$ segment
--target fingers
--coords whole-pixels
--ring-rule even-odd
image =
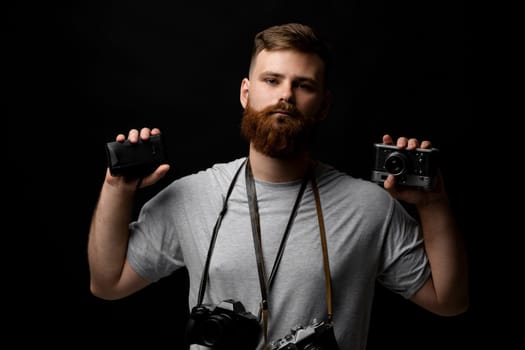
[[[396,143],[396,146],[400,148],[406,148],[408,143],[408,138],[404,137],[399,137]]]
[[[149,186],[156,183],[157,182],[165,176],[168,172],[170,168],[170,164],[161,164],[155,171],[149,175],[141,179],[140,183],[137,184],[137,188],[141,188]]]
[[[427,140],[423,140],[420,144],[418,139],[416,138],[399,137],[396,142],[396,146],[400,148],[405,148],[408,150],[412,150],[418,148],[431,148],[432,146],[431,142]],[[384,144],[393,145],[394,143],[393,139],[389,134],[385,134],[382,139]]]
[[[429,149],[432,148],[432,145],[430,141],[426,140],[422,142],[420,148],[425,148]]]
[[[145,127],[141,129],[140,128],[140,132],[138,129],[133,129],[129,130],[127,138],[131,143],[136,143],[140,140],[138,139],[145,140],[149,139],[150,135],[159,135],[161,132],[159,128],[154,128],[150,129],[150,128]],[[116,141],[121,142],[125,141],[127,137],[123,134],[118,134],[116,138]]]
[[[392,137],[388,134],[385,134],[382,139],[384,144],[393,145],[393,141]]]
[[[126,137],[124,134],[118,134],[116,138],[117,143],[118,142],[122,142],[125,141]]]
[[[150,136],[151,135],[158,135],[161,133],[159,128],[151,128],[153,129],[147,128],[142,128],[140,131],[140,139],[145,140],[147,140]]]
[[[139,139],[139,131],[136,129],[131,129],[128,133],[127,139],[131,142],[133,143],[137,143]],[[118,134],[115,141],[122,142],[126,140],[126,136],[123,134]]]
[[[394,190],[395,188],[395,177],[391,174],[389,174],[387,178],[385,180],[383,185],[386,190]]]

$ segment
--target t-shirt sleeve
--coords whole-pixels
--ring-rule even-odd
[[[149,281],[154,282],[164,277],[169,275],[179,268],[184,266],[180,240],[178,239],[177,230],[172,218],[176,217],[178,221],[177,225],[181,225],[181,221],[184,216],[176,213],[184,210],[183,206],[178,206],[174,203],[170,202],[170,198],[179,194],[169,193],[174,190],[174,187],[168,187],[161,192],[144,205],[139,214],[137,220],[129,224],[130,235],[127,252],[127,259],[132,268],[142,277]]]
[[[430,266],[428,260],[424,247],[421,227],[416,219],[412,217],[402,205],[396,200],[393,199],[389,218],[385,227],[385,239],[382,250],[383,264],[378,279],[379,283],[394,292],[399,294],[408,299],[414,295],[423,285],[427,281],[431,274]]]

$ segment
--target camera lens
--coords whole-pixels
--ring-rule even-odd
[[[385,159],[384,166],[388,173],[389,173],[396,176],[402,174],[406,171],[406,165],[408,161],[407,156],[399,152],[394,152],[390,154],[389,154],[387,158]]]
[[[215,346],[219,345],[224,342],[225,337],[231,336],[230,332],[232,327],[233,320],[226,315],[213,315],[202,324],[202,331],[201,336],[204,345],[209,346]]]

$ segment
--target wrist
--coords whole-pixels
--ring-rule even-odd
[[[109,174],[109,171],[104,181],[103,190],[111,195],[121,196],[128,197],[134,197],[135,193],[138,188],[140,184],[140,179],[136,179],[128,180],[121,176],[116,177]]]
[[[417,210],[420,212],[426,211],[435,212],[436,210],[440,210],[447,209],[448,211],[449,205],[448,197],[444,195],[439,195],[441,196],[430,196],[416,205]]]

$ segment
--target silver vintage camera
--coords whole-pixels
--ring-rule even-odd
[[[435,148],[426,149],[418,148],[411,150],[402,149],[392,145],[380,144],[374,144],[375,150],[375,163],[371,178],[373,182],[382,184],[390,173],[396,177],[396,184],[405,186],[430,190],[434,188],[437,176],[439,164],[439,150]]]
[[[321,321],[314,319],[308,326],[304,327],[299,325],[292,328],[291,333],[280,339],[271,342],[266,350],[339,350],[335,337],[332,324],[327,322]]]

